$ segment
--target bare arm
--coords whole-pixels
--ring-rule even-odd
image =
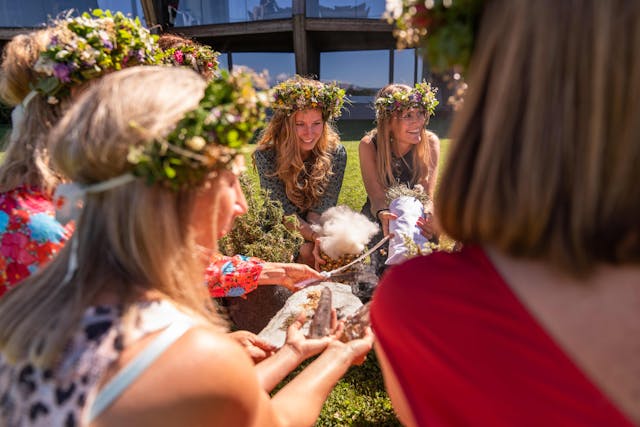
[[[429,151],[430,151],[430,160],[428,177],[424,177],[420,184],[421,184],[429,196],[433,198],[436,188],[438,173],[438,165],[440,153],[440,141],[437,135],[433,132],[427,131]]]
[[[372,142],[369,136],[365,136],[360,142],[359,147],[360,166],[363,182],[368,196],[371,201],[371,213],[375,218],[376,212],[387,207],[386,200],[385,189],[380,180],[377,174],[376,148]]]

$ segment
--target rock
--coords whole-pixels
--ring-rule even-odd
[[[310,286],[295,293],[287,300],[283,308],[275,315],[264,329],[258,334],[261,338],[275,346],[279,347],[283,345],[286,339],[286,331],[288,327],[295,319],[300,312],[305,311],[307,315],[307,321],[302,329],[307,335],[314,310],[323,288],[327,287],[331,290],[332,298],[332,306],[337,310],[338,318],[346,317],[351,315],[357,311],[362,305],[360,299],[353,295],[350,286],[333,282],[323,282],[317,285]]]
[[[246,299],[238,297],[236,298],[224,298],[224,305],[227,309],[229,317],[232,322],[237,329],[245,330],[256,333],[262,330],[279,310],[284,306],[287,300],[293,293],[282,286],[258,286],[255,290],[248,294]]]

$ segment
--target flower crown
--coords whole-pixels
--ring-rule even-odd
[[[160,56],[160,61],[163,63],[176,66],[187,66],[192,68],[199,73],[209,78],[213,78],[217,75],[219,63],[218,58],[220,54],[208,46],[200,45],[185,45],[185,46],[165,49]]]
[[[474,39],[485,0],[386,0],[386,10],[384,16],[389,23],[395,24],[393,31],[399,48],[412,47],[416,46],[421,48],[433,71],[442,72],[454,67],[464,70],[468,65],[474,44]]]
[[[423,108],[429,115],[433,115],[436,107],[439,103],[435,95],[437,88],[432,88],[428,82],[417,83],[411,90],[400,90],[390,94],[380,97],[375,100],[376,118],[379,119],[386,117],[397,111],[402,111],[411,108]]]
[[[34,67],[36,71],[45,75],[36,85],[36,90],[49,96],[49,103],[56,103],[59,95],[68,95],[69,88],[100,76],[111,70],[118,70],[128,66],[157,63],[157,37],[144,28],[137,17],[133,19],[125,17],[121,12],[112,13],[108,10],[94,9],[91,14],[85,12],[79,17],[63,19],[54,23],[52,36],[47,49],[41,53]]]
[[[314,81],[317,84],[309,83],[309,80],[296,76],[277,85],[272,89],[272,103],[271,107],[275,110],[279,110],[283,111],[288,115],[296,111],[313,108],[321,108],[324,120],[329,120],[338,118],[341,114],[341,110],[344,102],[345,90],[340,88],[334,83],[326,84]]]
[[[244,146],[253,136],[255,131],[264,124],[265,112],[268,105],[267,93],[255,91],[252,73],[245,72],[230,74],[223,70],[221,76],[214,78],[208,85],[198,106],[183,117],[165,139],[155,140],[145,145],[130,148],[127,159],[134,167],[133,171],[134,175],[145,178],[149,184],[159,183],[175,190],[180,190],[200,184],[211,171],[233,168],[233,162]],[[132,127],[138,126],[133,122]]]

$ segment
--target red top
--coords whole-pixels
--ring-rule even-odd
[[[577,367],[519,301],[479,247],[467,247],[460,253],[435,253],[426,257],[417,257],[389,270],[376,290],[371,309],[371,320],[378,343],[384,351],[406,397],[414,418],[419,426],[621,426],[633,425]]]

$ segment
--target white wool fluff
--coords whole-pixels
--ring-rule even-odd
[[[416,224],[417,220],[424,215],[424,208],[422,204],[418,199],[408,196],[402,196],[393,200],[389,206],[390,211],[397,216],[398,219],[389,221],[389,232],[394,234],[389,243],[389,253],[385,264],[390,265],[397,264],[407,259],[409,250],[405,243],[405,238],[409,237],[420,247],[427,243],[428,239],[422,235],[419,228]]]
[[[360,254],[365,248],[371,239],[379,230],[379,226],[375,223],[371,221],[365,216],[352,210],[348,206],[341,205],[329,209],[322,214],[318,223],[312,225],[312,230],[319,234],[320,248],[325,254],[334,259],[339,259],[342,255],[351,254]]]

